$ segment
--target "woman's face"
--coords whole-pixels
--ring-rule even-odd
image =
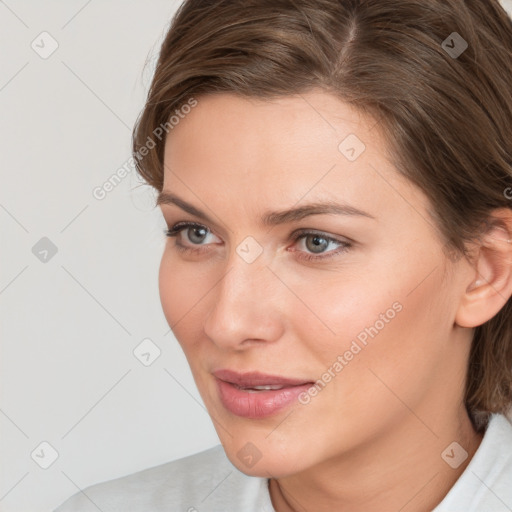
[[[199,97],[197,106],[171,130],[166,141],[164,191],[197,210],[189,213],[166,194],[161,196],[161,208],[169,229],[179,222],[195,223],[167,240],[160,267],[159,286],[164,313],[187,358],[199,390],[230,460],[244,473],[262,476],[286,476],[376,443],[400,428],[426,438],[432,434],[426,424],[441,411],[455,416],[461,403],[470,332],[454,324],[459,298],[470,272],[463,259],[456,263],[446,260],[423,193],[399,175],[386,159],[384,139],[378,124],[326,93],[319,91],[272,101],[250,100],[227,94]],[[246,389],[267,384],[281,389]],[[306,210],[314,204],[319,210]]]

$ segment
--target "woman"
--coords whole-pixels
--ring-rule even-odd
[[[187,358],[200,393],[218,433],[221,446],[90,488],[68,500],[58,511],[114,510],[159,511],[304,511],[499,512],[512,510],[512,425],[508,416],[512,399],[512,23],[497,0],[187,0],[179,9],[164,41],[146,105],[134,131],[134,155],[140,175],[158,192],[158,203],[168,226],[168,239],[161,261],[159,284],[163,311]]]

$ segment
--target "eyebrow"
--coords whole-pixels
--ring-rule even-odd
[[[361,216],[373,219],[376,219],[373,215],[347,204],[341,204],[330,201],[324,202],[317,202],[286,210],[270,212],[265,213],[262,218],[263,225],[268,226],[273,226],[300,220],[310,215],[329,214],[333,214],[355,216]],[[205,213],[172,193],[164,192],[159,192],[156,202],[156,206],[165,205],[175,205],[192,215],[209,222],[214,223]]]

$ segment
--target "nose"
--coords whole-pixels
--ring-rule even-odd
[[[231,350],[244,350],[255,343],[274,342],[282,336],[284,319],[283,310],[285,305],[282,284],[276,276],[268,267],[263,254],[251,263],[247,262],[234,251],[225,273],[209,295],[210,299],[210,310],[203,325],[204,331],[207,337],[220,348]]]

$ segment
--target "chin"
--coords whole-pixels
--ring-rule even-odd
[[[234,466],[240,471],[248,476],[268,478],[283,478],[298,473],[306,468],[296,466],[289,460],[285,461],[267,457],[263,458],[251,467],[240,461],[235,453],[230,453],[226,452],[229,459]]]
[[[265,439],[266,434],[261,436],[261,441],[257,435],[237,436],[233,438],[225,436],[221,441],[227,457],[236,468],[243,473],[250,476],[270,478],[268,477],[280,478],[301,472],[314,464],[313,460],[309,465],[307,455],[301,449],[297,449],[300,445],[277,442],[273,444],[269,439]]]

